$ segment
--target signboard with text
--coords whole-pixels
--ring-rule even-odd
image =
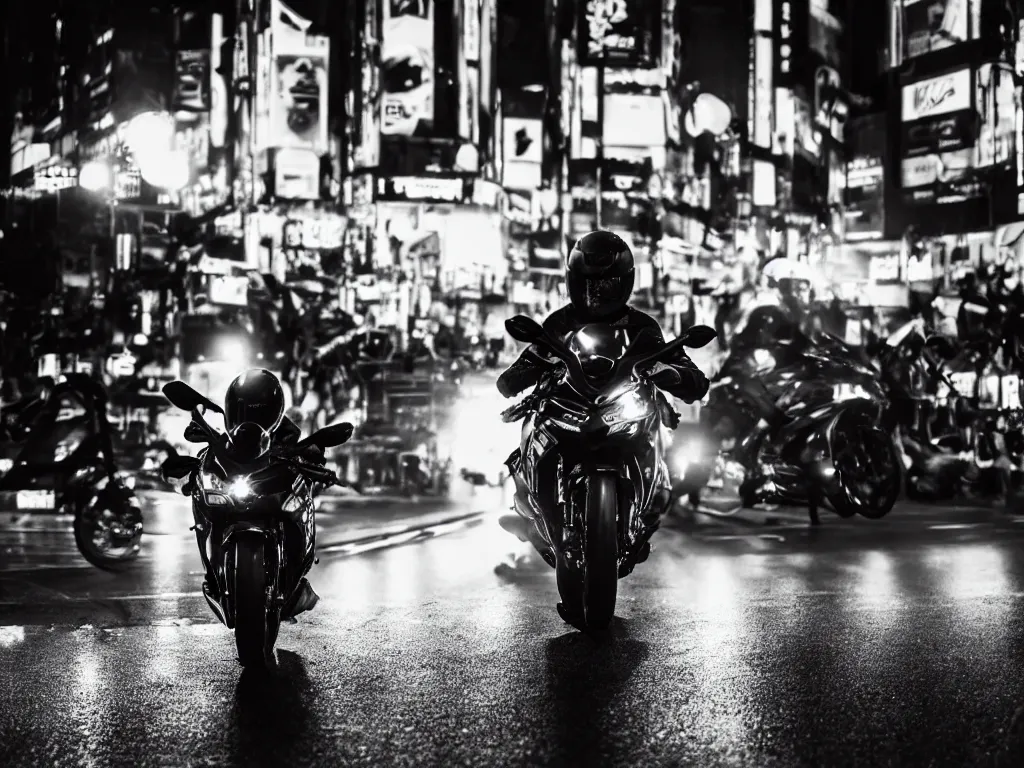
[[[972,105],[972,85],[971,70],[967,68],[945,74],[903,86],[902,93],[901,119],[904,123],[970,109]]]
[[[660,63],[661,51],[661,4],[639,0],[582,0],[579,4],[579,63],[584,66],[594,65],[603,59],[607,65],[618,67],[649,68],[657,67]]]

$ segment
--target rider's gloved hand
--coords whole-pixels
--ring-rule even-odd
[[[497,382],[497,388],[500,394],[505,398],[510,398],[515,396],[519,390],[515,387],[514,376],[512,370],[508,370],[499,376]]]
[[[710,381],[691,361],[688,366],[684,365],[677,365],[677,369],[682,380],[680,384],[673,388],[671,393],[688,404],[702,400],[707,394],[710,386]]]
[[[302,451],[301,457],[310,463],[321,465],[325,464],[326,460],[323,449],[316,445],[312,445]]]

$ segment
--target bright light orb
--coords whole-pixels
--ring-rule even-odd
[[[79,185],[83,188],[95,192],[109,191],[113,186],[113,170],[108,163],[101,161],[90,161],[81,168],[79,174]]]
[[[175,123],[173,117],[166,113],[154,112],[146,112],[138,115],[128,121],[124,128],[123,133],[124,140],[132,154],[140,164],[151,157],[168,151],[172,147],[175,133]]]
[[[691,136],[697,137],[706,132],[719,137],[728,130],[733,118],[732,110],[723,100],[709,93],[701,93],[696,99],[684,119],[684,127]]]
[[[158,153],[154,153],[143,160],[140,156],[136,158],[140,174],[147,183],[156,188],[169,191],[178,191],[188,184],[190,177],[189,154],[183,150],[172,150],[168,149]]]

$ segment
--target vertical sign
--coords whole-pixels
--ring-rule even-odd
[[[773,29],[776,46],[775,50],[773,79],[777,88],[791,88],[799,77],[799,71],[803,64],[802,60],[808,45],[809,23],[810,10],[808,0],[773,0],[774,4],[772,18]]]
[[[319,156],[328,151],[328,129],[329,117],[327,113],[329,42],[327,37],[308,34],[308,29],[311,23],[291,11],[281,2],[271,4],[275,12],[270,25],[273,60],[269,70],[271,75],[269,147],[303,150]]]
[[[434,0],[383,0],[381,68],[383,81],[381,133],[385,135],[412,136],[421,123],[432,124],[435,118],[434,92],[435,64]]]

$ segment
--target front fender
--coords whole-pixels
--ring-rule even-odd
[[[222,535],[222,546],[225,547],[229,544],[238,536],[244,533],[254,533],[266,539],[272,539],[276,537],[276,531],[258,523],[238,522],[226,526]]]

